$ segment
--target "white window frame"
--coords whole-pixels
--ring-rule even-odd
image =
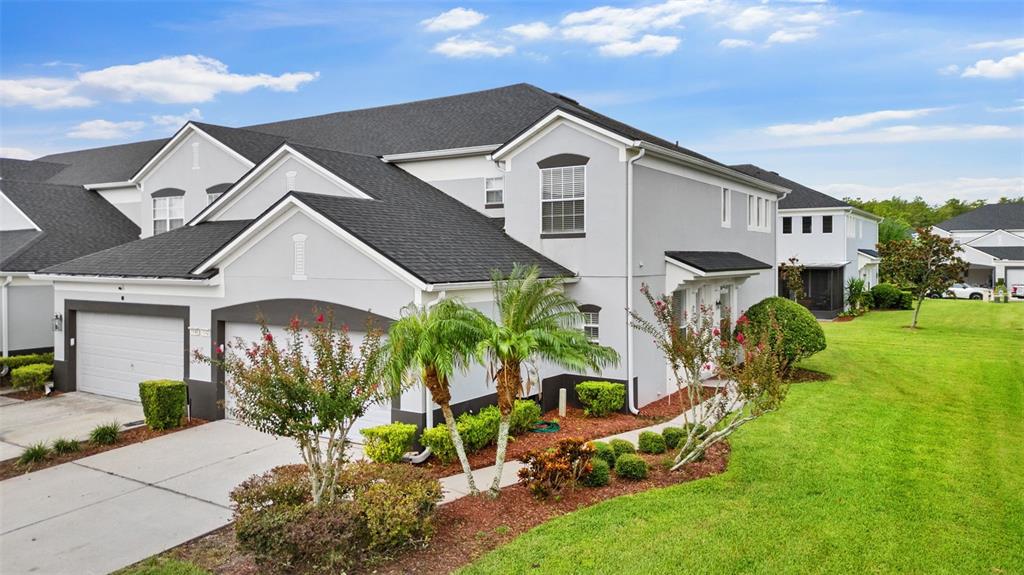
[[[214,193],[209,193],[208,191],[207,196],[208,202],[207,206],[215,202],[219,197],[223,195],[224,192]]]
[[[153,235],[168,232],[183,226],[185,221],[184,195],[152,197],[152,213]],[[172,217],[172,208],[179,208],[180,217]],[[157,222],[163,222],[165,228],[161,231],[157,231]],[[157,209],[163,209],[164,213],[164,217],[157,217]],[[171,225],[176,221],[178,225]]]
[[[759,196],[748,194],[747,199],[747,230],[768,233],[772,232],[772,226],[773,212],[772,207],[774,203],[772,200]]]
[[[587,188],[587,171],[585,165],[576,165],[547,168],[541,168],[539,171],[539,192],[541,207],[539,215],[540,217],[540,231],[543,237],[557,237],[561,235],[570,236],[574,236],[586,233],[586,228],[588,219],[587,212],[586,192]],[[565,230],[555,231],[545,231],[544,226],[544,211],[543,206],[547,203],[557,203],[574,202],[577,201],[583,201],[583,216],[584,224],[582,229]],[[567,169],[580,169],[582,172],[582,196],[578,197],[551,199],[545,199],[543,185],[545,172],[561,171]]]
[[[503,206],[504,200],[504,176],[497,176],[495,177],[484,177],[484,191],[485,207],[490,207],[494,208]],[[489,196],[491,192],[497,192],[498,197],[497,201],[490,201]],[[494,185],[496,181],[498,185]]]
[[[722,186],[721,191],[720,202],[721,211],[720,215],[721,219],[721,226],[726,228],[731,227],[731,213],[732,209],[731,204],[732,191],[728,188]]]
[[[600,311],[581,311],[583,318],[582,328],[588,339],[592,343],[599,344],[600,338]]]
[[[308,256],[306,243],[308,235],[299,233],[292,236],[293,248],[293,267],[292,280],[306,280],[308,275],[306,275]]]

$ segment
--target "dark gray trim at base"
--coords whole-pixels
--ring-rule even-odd
[[[49,353],[54,351],[54,347],[23,348],[22,349],[8,350],[7,356],[10,357],[20,355],[32,355],[36,354]]]
[[[187,379],[186,383],[188,387],[188,398],[190,409],[190,416],[210,421],[224,418],[223,402],[224,396],[218,397],[219,390],[217,385],[211,382],[191,379]]]
[[[579,400],[575,387],[579,383],[586,381],[605,381],[625,385],[626,380],[574,374],[562,374],[545,379],[541,383],[543,401],[541,403],[543,413],[557,408],[559,399],[559,389],[565,387],[567,394],[567,406],[583,409],[583,405]],[[636,397],[638,385],[638,378],[633,379],[633,396]],[[619,412],[629,413],[628,400]]]

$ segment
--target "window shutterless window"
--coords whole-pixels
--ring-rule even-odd
[[[812,216],[802,216],[802,233],[807,234],[812,233]]]
[[[220,192],[222,193],[207,193],[208,203],[208,205],[213,203],[224,193]]]
[[[721,199],[721,225],[728,228],[731,224],[731,191],[727,188],[722,188]]]
[[[503,205],[503,190],[504,186],[503,177],[494,177],[492,178],[485,178],[485,205],[489,207],[497,207]]]
[[[599,343],[599,311],[585,311],[581,312],[583,317],[583,330],[588,340],[593,343]]]
[[[822,216],[822,233],[832,233],[833,229],[833,219],[831,215],[827,216]]]
[[[782,218],[782,227],[783,225],[782,234],[792,234],[792,217],[787,216]]]
[[[558,167],[541,169],[541,233],[546,234],[558,234],[581,233],[585,231],[585,166],[576,166]]]
[[[172,196],[170,197],[161,197],[153,198],[153,227],[154,235],[175,229],[184,225],[184,196]]]

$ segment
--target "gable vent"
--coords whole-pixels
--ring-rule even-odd
[[[200,142],[194,142],[191,144],[192,150],[192,169],[196,170],[200,169],[199,156],[199,150]]]
[[[293,269],[292,280],[306,280],[306,244],[307,236],[304,234],[296,234],[292,236],[293,246]]]
[[[287,171],[286,174],[286,193],[294,190],[295,186],[297,171]]]

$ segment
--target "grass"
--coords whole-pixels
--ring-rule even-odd
[[[543,524],[461,571],[462,575],[494,573],[733,573],[1024,573],[1024,305],[1000,305],[970,301],[927,301],[922,309],[919,330],[906,329],[912,312],[875,312],[851,322],[824,324],[829,348],[801,365],[836,375],[834,380],[793,385],[783,409],[745,427],[733,436],[730,468],[721,476],[615,499]]]
[[[188,562],[166,558],[156,557],[145,561],[136,565],[116,572],[116,575],[208,575],[210,573]]]

